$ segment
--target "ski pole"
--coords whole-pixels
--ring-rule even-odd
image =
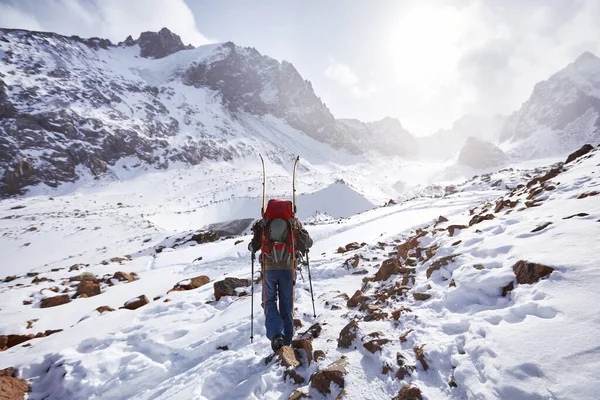
[[[251,343],[253,343],[253,308],[254,282],[254,268],[255,254],[256,253],[252,252],[251,259],[252,268],[251,283],[251,333],[250,340],[251,338]]]
[[[311,295],[313,310],[313,317],[316,318],[316,313],[315,308],[313,291],[312,284],[310,269],[309,260],[308,250],[306,253],[306,257],[308,273],[310,286]]]

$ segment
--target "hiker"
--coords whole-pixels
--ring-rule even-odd
[[[309,235],[292,211],[292,202],[278,199],[270,199],[262,219],[256,221],[252,226],[253,238],[248,247],[253,257],[256,251],[261,250],[260,261],[263,281],[262,304],[265,314],[265,321],[267,338],[271,341],[272,350],[276,351],[284,345],[290,346],[294,334],[293,317],[295,276],[297,263],[300,256],[307,253],[313,242]]]

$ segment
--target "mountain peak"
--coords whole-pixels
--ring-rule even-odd
[[[595,62],[600,62],[600,58],[588,51],[586,51],[580,55],[575,61],[574,65],[586,64],[592,62],[597,63]]]
[[[141,50],[140,54],[142,57],[159,59],[179,51],[194,48],[191,45],[185,46],[179,36],[165,27],[158,32],[142,32],[136,43],[140,45]],[[131,43],[129,36],[125,43]]]

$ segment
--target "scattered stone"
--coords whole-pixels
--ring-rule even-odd
[[[599,194],[600,194],[600,192],[596,191],[591,191],[593,192],[588,192],[580,194],[577,198],[578,199],[582,199],[588,197],[595,196]]]
[[[357,336],[357,333],[359,329],[358,321],[353,320],[345,326],[341,331],[338,340],[338,348],[350,348]]]
[[[14,367],[7,367],[9,368],[1,369],[0,372],[0,377],[14,377],[15,375],[15,371]]]
[[[323,329],[321,324],[319,323],[315,323],[306,331],[302,334],[301,333],[300,337],[304,337],[308,334],[310,335],[309,337],[315,338],[319,337]]]
[[[86,266],[83,264],[75,264],[69,267],[69,272],[75,271],[77,270],[81,270],[79,269]]]
[[[149,300],[148,299],[144,294],[140,296],[127,301],[122,308],[123,308],[131,310],[135,310],[147,304],[149,304]]]
[[[203,286],[210,282],[210,278],[206,275],[202,275],[197,277],[178,282],[172,289],[167,292],[168,293],[175,291],[193,290]]]
[[[538,225],[538,226],[531,231],[531,233],[535,233],[540,231],[546,228],[547,227],[553,223],[551,222],[545,222]]]
[[[32,281],[31,283],[33,284],[37,284],[43,282],[54,282],[54,280],[44,277],[42,277],[36,276]]]
[[[364,321],[367,322],[384,320],[388,318],[388,313],[377,311],[378,312],[373,312],[366,316],[365,315]]]
[[[326,355],[324,351],[322,350],[315,350],[313,355],[313,359],[316,361],[318,361],[326,358]]]
[[[458,240],[458,241],[452,243],[451,246],[456,246],[462,242],[462,240]]]
[[[251,285],[250,279],[242,279],[229,277],[222,280],[214,283],[214,291],[215,297],[217,301],[224,296],[237,296],[236,289],[242,287],[246,287]]]
[[[450,237],[453,237],[456,231],[468,228],[468,226],[464,225],[452,225],[448,227],[447,228]]]
[[[413,333],[413,329],[411,329],[409,330],[400,336],[399,340],[403,343],[407,341],[407,337],[412,331]]]
[[[114,257],[110,259],[110,262],[117,262],[122,263],[120,262],[130,261],[130,257]]]
[[[490,214],[492,213],[485,215],[477,215],[472,218],[469,223],[469,226],[471,226],[479,223],[486,220],[491,220],[495,218],[494,214]]]
[[[574,217],[585,217],[590,215],[588,213],[584,213],[582,212],[583,213],[574,214],[570,216],[562,218],[564,219],[567,220],[565,219],[570,219]]]
[[[419,244],[419,239],[427,234],[428,231],[418,230],[415,236],[412,237],[404,243],[397,247],[398,252],[398,256],[403,259],[408,258],[410,250],[417,248]]]
[[[291,344],[293,348],[298,349],[302,349],[305,351],[308,365],[312,364],[313,356],[312,339],[310,338],[302,338],[298,339],[294,339]]]
[[[294,390],[290,396],[288,400],[298,400],[306,398],[310,398],[312,397],[307,394],[298,390]]]
[[[397,321],[399,320],[402,312],[412,312],[412,310],[406,307],[402,307],[392,312],[392,318]]]
[[[362,291],[361,290],[357,290],[353,296],[347,302],[347,306],[350,307],[355,307],[359,305],[359,304],[363,304],[370,299],[369,298],[368,296],[364,296]]]
[[[29,272],[25,275],[28,277],[35,277],[40,274],[36,272]]]
[[[384,261],[372,280],[377,281],[384,281],[388,279],[391,275],[399,273],[402,266],[400,262],[397,258],[391,258]]]
[[[594,149],[593,145],[588,144],[584,144],[581,148],[574,152],[570,154],[565,162],[565,164],[567,164],[581,157]]]
[[[338,253],[342,254],[348,251],[345,247],[341,246],[339,248],[338,246],[337,253]]]
[[[301,321],[302,320],[297,319],[293,319],[293,326],[296,328],[301,328],[303,325]]]
[[[132,282],[135,280],[135,276],[132,274],[134,273],[130,274],[120,271],[119,271],[115,273],[112,278],[117,280],[120,281]]]
[[[325,395],[330,393],[330,383],[335,383],[338,387],[343,389],[345,386],[345,380],[344,378],[347,373],[346,369],[348,362],[346,357],[342,355],[342,358],[328,366],[327,368],[316,372],[311,376],[311,387],[318,391],[320,393]]]
[[[29,300],[23,300],[23,305],[30,305],[34,302],[33,301]]]
[[[431,295],[426,293],[420,293],[416,292],[418,293],[413,293],[413,297],[418,301],[424,301],[429,299],[430,297],[431,299]]]
[[[385,362],[382,367],[382,373],[383,375],[387,375],[388,373],[393,371],[393,369],[392,365],[387,362]]]
[[[444,222],[448,222],[449,220],[445,217],[441,215],[440,215],[436,221],[434,225],[434,229],[438,224],[440,224]]]
[[[481,264],[477,264],[473,266],[475,269],[480,270],[484,270],[485,268],[486,267]]]
[[[388,339],[383,338],[381,339],[376,339],[369,341],[363,345],[363,347],[373,354],[379,351],[380,352],[382,348],[382,346],[390,342],[390,340]]]
[[[532,284],[538,281],[542,278],[552,273],[554,269],[550,267],[544,265],[523,260],[520,260],[513,266],[513,270],[516,276],[518,284]]]
[[[213,231],[209,230],[210,231],[202,231],[195,234],[188,240],[183,244],[193,241],[199,244],[214,242],[220,239],[220,236],[218,232]]]
[[[451,262],[457,257],[461,254],[460,253],[456,253],[447,256],[441,257],[431,263],[430,267],[426,270],[426,278],[430,278],[433,272],[439,270],[441,267],[446,266]]]
[[[449,284],[449,287],[456,287],[456,283],[454,279],[452,279]]]
[[[33,327],[33,323],[38,321],[40,319],[32,319],[27,321],[27,325],[26,329],[31,329]]]
[[[226,351],[229,350],[228,346],[226,345],[222,345],[224,346],[218,346],[217,349],[220,350]]]
[[[80,282],[77,288],[76,296],[86,297],[90,297],[95,296],[101,294],[100,284],[98,282],[87,280],[85,280]]]
[[[4,280],[5,283],[13,281],[17,279],[17,276],[15,275],[11,275],[13,276],[7,276]]]
[[[64,294],[60,295],[47,298],[42,299],[41,301],[40,308],[46,308],[53,307],[65,304],[70,302],[70,296],[67,294]]]
[[[458,386],[455,381],[454,375],[452,375],[449,382],[448,383],[450,387],[454,388],[458,387]]]
[[[513,208],[517,205],[518,201],[516,201],[506,200],[504,199],[497,202],[496,205],[494,212],[496,213],[500,212],[503,208]]]
[[[290,367],[295,367],[300,365],[300,361],[296,357],[294,350],[289,346],[283,346],[274,354],[278,359],[279,364],[287,368]],[[272,360],[268,360],[269,363]]]
[[[406,384],[400,389],[399,393],[391,400],[423,400],[421,391],[418,387],[411,384]]]
[[[304,383],[305,382],[305,378],[300,375],[295,369],[288,368],[284,373],[284,380],[285,382],[288,378],[294,381],[295,384],[299,385]]]
[[[345,247],[346,251],[351,251],[359,249],[363,246],[357,242],[353,242],[348,244]]]
[[[107,306],[101,306],[97,308],[94,310],[100,313],[108,312],[112,312],[116,311],[111,307]]]
[[[356,268],[359,266],[360,258],[358,254],[355,254],[354,256],[348,259],[344,262],[344,266],[348,269],[351,267],[355,269]]]
[[[425,347],[425,343],[424,345],[414,347],[414,351],[416,355],[416,359],[422,364],[424,371],[427,371],[429,367],[425,359],[423,348]]]

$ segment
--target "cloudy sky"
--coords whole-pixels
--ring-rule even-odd
[[[130,34],[136,39],[143,30],[156,31],[165,26],[181,36],[185,43],[200,45],[211,42],[232,41],[240,45],[251,46],[271,57],[292,62],[304,78],[311,81],[316,92],[337,118],[356,118],[366,121],[378,120],[386,116],[397,117],[412,133],[422,135],[451,126],[455,120],[466,114],[486,115],[507,114],[517,109],[530,95],[535,83],[548,77],[570,63],[585,50],[600,56],[600,0],[377,0],[369,1],[355,0],[222,1],[166,0],[0,0],[0,27],[52,31],[69,35],[106,37],[117,43]]]

